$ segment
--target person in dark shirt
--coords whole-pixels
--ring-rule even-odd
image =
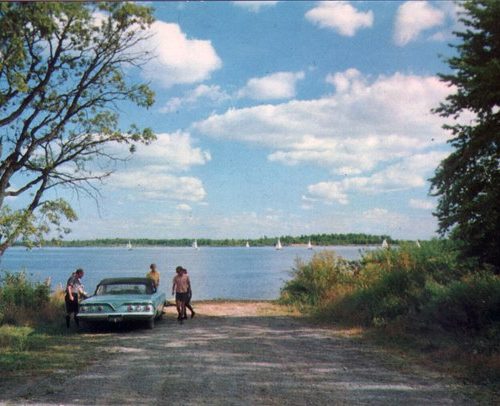
[[[87,296],[84,289],[81,279],[84,275],[84,269],[79,268],[71,275],[67,282],[65,293],[66,317],[66,324],[68,329],[70,325],[71,314],[74,314],[74,320],[76,325],[79,326],[79,323],[77,315],[79,311],[79,301],[80,297],[85,297]]]

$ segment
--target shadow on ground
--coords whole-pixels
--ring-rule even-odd
[[[96,333],[109,335],[103,358],[78,374],[55,383],[49,379],[23,398],[24,402],[43,404],[122,404],[161,405],[172,404],[195,405],[413,405],[473,404],[457,387],[441,378],[413,367],[403,371],[375,351],[324,327],[313,325],[300,318],[287,316],[211,316],[200,311],[194,319],[179,324],[172,313],[159,322],[154,330],[147,330],[136,325],[111,326]],[[16,402],[19,398],[1,400]]]

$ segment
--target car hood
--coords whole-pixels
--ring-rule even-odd
[[[142,303],[147,302],[151,303],[153,301],[153,297],[151,295],[129,294],[124,295],[105,295],[93,296],[82,301],[82,304],[100,304],[105,303],[113,305],[117,305],[125,303]]]

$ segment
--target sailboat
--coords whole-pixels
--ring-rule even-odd
[[[192,248],[196,249],[197,250],[199,249],[198,246],[197,240],[195,239],[192,244]]]
[[[129,240],[126,247],[127,247],[128,250],[132,250],[132,245],[130,241],[131,240]]]
[[[309,239],[307,247],[307,249],[312,250],[313,248],[311,242],[311,240]]]
[[[386,239],[384,239],[381,246],[383,246],[381,247],[385,249],[389,248],[389,245]]]
[[[246,244],[246,248],[249,248],[250,246],[249,242],[247,240]]]
[[[280,250],[282,249],[282,245],[280,239],[279,237],[275,246],[276,250]]]
[[[421,244],[420,244],[419,240],[416,240],[416,246],[419,248],[421,248]]]

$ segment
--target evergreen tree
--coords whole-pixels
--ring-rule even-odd
[[[500,273],[500,171],[499,167],[500,121],[500,2],[496,0],[479,0],[462,2],[463,12],[460,19],[464,26],[464,30],[455,33],[461,43],[451,46],[457,50],[457,55],[446,60],[451,68],[451,74],[441,74],[440,78],[456,89],[434,112],[446,118],[460,119],[453,124],[444,126],[453,136],[450,142],[454,150],[438,167],[431,181],[431,194],[440,197],[436,213],[439,221],[439,232],[443,235],[449,232],[451,237],[463,242],[462,252],[465,257],[478,259],[481,264],[488,264],[494,267],[496,273]]]

